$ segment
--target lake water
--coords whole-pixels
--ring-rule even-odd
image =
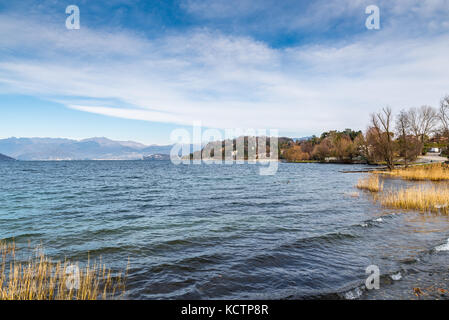
[[[99,259],[114,269],[125,269],[129,260],[130,265],[126,297],[132,299],[220,299],[225,298],[258,299],[343,298],[413,298],[411,289],[417,282],[447,284],[448,252],[444,250],[449,234],[449,217],[442,215],[387,210],[378,206],[369,194],[355,190],[354,185],[363,173],[342,173],[338,171],[362,169],[363,165],[306,164],[280,164],[278,172],[272,176],[260,176],[257,165],[174,165],[167,161],[73,161],[69,162],[0,162],[0,239],[14,239],[18,246],[42,244],[47,254],[56,258],[85,262],[89,251],[90,260]],[[377,265],[382,273],[380,290],[362,290],[366,278],[365,269],[370,265]],[[400,181],[386,180],[386,187],[397,185]],[[400,273],[400,280],[392,280],[395,276]]]

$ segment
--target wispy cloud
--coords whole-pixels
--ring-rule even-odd
[[[284,1],[266,0],[255,1],[247,0],[212,0],[208,1],[194,0],[183,0],[182,5],[188,12],[204,22],[209,22],[213,25],[228,21],[232,23],[231,29],[242,33],[251,32],[275,33],[279,35],[294,31],[305,37],[311,34],[321,41],[327,38],[333,38],[332,33],[343,31],[343,36],[346,32],[355,33],[363,32],[364,10],[369,5],[376,5],[381,8],[383,26],[399,32],[403,35],[412,33],[440,32],[449,30],[447,17],[449,13],[449,0],[404,0],[400,1],[382,0],[338,0],[330,1],[326,0],[306,1],[288,0]],[[324,39],[318,35],[325,35]]]
[[[200,121],[207,126],[222,128],[233,127],[277,128],[288,131],[319,133],[322,129],[351,127],[363,129],[369,113],[387,104],[397,108],[437,102],[446,91],[449,80],[449,61],[447,54],[449,35],[443,32],[426,33],[422,36],[399,36],[399,27],[392,24],[378,32],[365,31],[349,38],[329,40],[321,44],[307,44],[284,48],[274,48],[249,36],[225,34],[219,31],[205,28],[196,28],[151,39],[127,30],[112,33],[106,30],[94,30],[84,26],[78,31],[65,30],[63,23],[57,25],[32,19],[0,15],[0,92],[30,94],[61,102],[68,107],[83,111],[115,117],[188,125],[195,121]],[[420,22],[429,28],[432,23],[444,29],[445,19],[427,19],[448,2],[427,0],[430,6],[424,6],[410,0],[411,14],[420,17]],[[346,11],[337,12],[316,6],[306,8],[315,18],[330,11],[340,16],[346,16]],[[191,1],[186,3],[190,11],[200,14],[202,5]],[[343,8],[352,8],[364,1],[350,5],[345,0]],[[227,12],[221,4],[213,10]],[[392,14],[400,9],[389,5]],[[240,6],[242,12],[248,9],[243,2]]]

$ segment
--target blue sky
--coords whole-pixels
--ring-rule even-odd
[[[121,0],[39,1],[0,1],[0,137],[62,137],[80,139],[95,136],[104,136],[119,140],[133,140],[149,144],[169,144],[170,132],[177,128],[191,128],[193,121],[201,121],[205,127],[222,129],[227,128],[278,129],[282,135],[297,137],[320,133],[325,130],[351,128],[365,130],[370,113],[389,104],[394,110],[426,104],[437,106],[439,99],[449,92],[449,0],[364,1],[358,0],[315,1],[233,0],[125,1]],[[381,30],[365,29],[365,7],[373,4],[380,8]],[[65,7],[73,4],[80,8],[81,30],[67,30]]]

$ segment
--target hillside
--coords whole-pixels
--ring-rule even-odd
[[[172,147],[171,145],[160,146],[154,145],[149,146],[131,141],[116,141],[105,138],[91,138],[78,141],[78,140],[54,138],[9,138],[0,140],[0,153],[7,154],[19,160],[98,160],[102,159],[109,160],[136,160],[154,154],[169,154]]]
[[[7,156],[0,153],[0,161],[13,161],[16,160],[12,158]]]
[[[190,154],[190,158],[202,158],[206,159],[214,157],[214,154],[217,152],[222,155],[222,159],[244,160],[253,159],[258,159],[262,158],[258,153],[258,149],[253,148],[258,145],[261,137],[249,136],[241,136],[231,140],[216,141],[206,144],[202,150]],[[276,152],[278,152],[278,157],[282,159],[282,153],[285,148],[289,148],[294,142],[291,138],[283,137],[277,138],[278,142],[278,150],[270,150],[270,137],[265,137],[266,149],[265,147],[266,154],[262,157],[274,157]],[[244,148],[239,151],[237,146],[239,144]],[[228,144],[229,149],[225,148]],[[252,150],[248,150],[250,146]]]

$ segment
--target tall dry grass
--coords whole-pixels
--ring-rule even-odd
[[[384,172],[378,172],[386,175],[402,178],[408,180],[422,181],[425,180],[436,181],[449,180],[449,166],[438,163],[440,164],[419,165],[406,168],[402,168]]]
[[[378,192],[383,190],[383,181],[380,181],[379,176],[375,174],[369,174],[369,175],[363,178],[359,179],[358,183],[356,185],[357,188],[367,190],[371,192]]]
[[[72,264],[68,261],[51,261],[39,248],[24,262],[18,261],[16,257],[17,249],[14,243],[10,243],[0,242],[0,300],[90,300],[116,298],[124,294],[125,290],[126,272],[123,274],[113,275],[112,271],[104,265],[88,262],[83,268],[76,264]]]
[[[448,214],[449,212],[449,187],[437,186],[416,186],[397,190],[390,190],[377,197],[380,202],[383,206],[394,208],[419,210],[425,212],[438,212]]]

